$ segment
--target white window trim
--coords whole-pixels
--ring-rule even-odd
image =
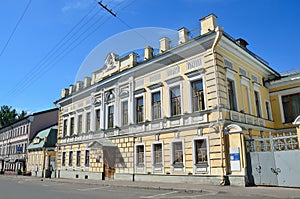
[[[96,128],[97,124],[97,114],[96,113],[99,109],[100,118],[100,122],[99,127],[101,130],[101,116],[102,116],[101,112],[101,108],[100,107],[96,107],[98,108],[95,108],[93,112],[94,112],[94,115],[92,120],[94,121],[94,125],[93,126],[95,127],[93,127],[95,131],[99,130]]]
[[[269,100],[265,100],[265,103],[264,103],[266,107],[265,111],[266,109],[265,118],[270,120],[273,121],[272,109],[271,104]],[[267,109],[269,109],[270,117],[271,118],[268,118]],[[266,102],[268,102],[269,106],[269,107],[266,106]]]
[[[164,161],[164,146],[163,142],[160,141],[156,141],[156,142],[151,143],[151,156],[152,172],[155,173],[159,172],[163,174],[164,174],[164,164],[165,166]],[[154,164],[154,158],[155,160],[154,153],[154,145],[156,144],[161,144],[162,146],[162,167],[159,168],[160,167],[155,167]],[[154,168],[158,168],[159,169],[156,169]]]
[[[186,168],[185,153],[185,149],[184,140],[182,139],[175,139],[170,142],[170,162],[171,172],[172,174],[178,172],[185,172]],[[183,168],[177,168],[178,170],[176,171],[173,165],[174,160],[173,151],[174,150],[173,147],[173,143],[177,143],[180,142],[182,143],[183,160]]]
[[[193,170],[194,174],[205,173],[205,174],[209,174],[211,173],[210,168],[210,158],[209,154],[210,154],[209,148],[210,150],[209,144],[209,140],[207,136],[199,136],[197,137],[192,139],[192,149],[193,165]],[[197,172],[196,161],[195,145],[195,141],[197,141],[198,140],[206,140],[207,148],[207,159],[208,161],[207,172]]]
[[[146,103],[145,105],[146,99],[146,93],[144,92],[140,94],[134,95],[134,111],[135,109],[134,114],[134,123],[136,123],[136,124],[144,122],[146,119]],[[137,116],[136,112],[137,114],[136,107],[137,104],[136,103],[137,98],[140,98],[138,97],[143,97],[143,121],[141,122],[137,122]]]
[[[146,172],[146,150],[145,143],[137,143],[139,144],[135,144],[135,153],[134,160],[135,168],[135,172],[142,172],[140,171]],[[143,167],[138,167],[137,162],[138,157],[137,148],[139,146],[143,146],[144,148],[144,158]]]
[[[150,104],[150,118],[152,122],[154,120],[152,116],[153,115],[152,112],[153,114],[152,105],[152,94],[158,92],[160,92],[160,97],[161,105],[160,109],[161,113],[159,114],[161,114],[161,118],[157,118],[159,119],[163,118],[163,105],[162,107],[163,103],[162,91],[162,87],[158,88],[157,88],[150,91],[150,95],[148,97]]]
[[[202,75],[190,78],[187,79],[187,84],[189,89],[188,90],[188,112],[191,113],[193,112],[192,95],[192,82],[200,80],[202,80],[203,87],[204,99],[204,107],[205,109],[203,110],[207,110],[206,95],[206,85],[205,76],[204,74],[200,74]]]
[[[239,105],[238,101],[239,102],[236,89],[237,89],[236,80],[235,76],[234,75],[231,71],[227,71],[226,74],[226,88],[228,92],[228,84],[227,82],[229,78],[232,82],[233,80],[234,86],[234,94],[236,106],[237,110],[235,111],[239,112]],[[230,107],[229,100],[227,106]]]
[[[170,92],[172,89],[173,88],[179,86],[180,90],[181,100],[180,99],[181,107],[181,114],[179,115],[183,115],[184,113],[184,109],[183,105],[184,107],[183,100],[183,88],[181,80],[178,84],[178,82],[172,83],[174,84],[167,85],[167,92],[168,108],[168,117],[174,117],[172,116],[171,115],[171,105]]]

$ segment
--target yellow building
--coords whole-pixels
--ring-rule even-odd
[[[52,170],[56,170],[56,150],[55,150],[57,139],[57,132],[58,128],[56,124],[55,126],[50,127],[39,132],[37,134],[27,148],[27,158],[28,156],[27,165],[27,171],[30,171],[33,176],[44,177],[49,177],[50,166],[51,168],[52,166]],[[52,175],[54,176],[54,172]]]
[[[275,102],[272,85],[279,81],[281,75],[272,69],[267,62],[247,49],[247,42],[242,39],[235,40],[217,25],[216,16],[212,14],[200,19],[201,34],[193,39],[189,38],[189,30],[182,28],[178,30],[178,45],[171,47],[169,38],[160,38],[159,54],[154,54],[153,48],[149,46],[144,47],[144,61],[138,61],[136,52],[120,58],[116,54],[108,52],[104,67],[93,73],[92,78],[86,77],[84,82],[79,82],[62,91],[62,97],[54,103],[60,107],[58,138],[57,159],[58,177],[104,179],[109,178],[140,181],[157,181],[224,184],[244,185],[250,182],[248,176],[250,164],[247,157],[249,150],[248,145],[253,145],[254,138],[265,138],[283,128],[275,112],[280,104]],[[296,129],[289,120],[289,128],[280,131],[295,133]]]

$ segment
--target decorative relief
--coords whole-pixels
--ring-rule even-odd
[[[155,75],[154,75],[150,77],[150,81],[151,83],[161,80],[161,74],[157,74]]]
[[[201,66],[202,66],[202,59],[201,58],[191,61],[190,60],[187,64],[187,70],[189,70],[197,68]]]
[[[176,75],[180,74],[180,66],[178,66],[180,65],[176,66],[167,70],[167,77],[175,76]]]

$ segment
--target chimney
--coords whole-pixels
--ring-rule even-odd
[[[146,46],[144,49],[144,60],[148,60],[152,58],[153,56],[153,48],[150,46]]]
[[[184,43],[188,41],[188,38],[189,30],[183,27],[184,28],[182,28],[178,30],[179,40],[178,42],[179,44]]]
[[[91,78],[89,77],[85,77],[84,82],[84,86],[85,88],[90,86],[91,84]]]
[[[160,39],[160,53],[162,53],[170,49],[170,39],[166,37],[164,37]]]
[[[130,65],[131,63],[133,67],[134,66],[137,64],[137,54],[133,52],[129,54]]]
[[[69,94],[71,94],[75,92],[75,86],[71,84],[69,88]]]
[[[201,28],[201,35],[203,35],[211,31],[215,30],[215,29],[217,26],[216,15],[212,14],[211,14],[207,16],[201,19],[200,18]]]
[[[246,49],[248,44],[249,43],[245,40],[241,38],[237,39],[236,41],[242,48]]]
[[[65,88],[63,88],[61,94],[61,98],[63,98],[69,95],[69,89]]]
[[[81,81],[77,81],[76,86],[76,91],[80,91],[81,90],[83,86],[83,82]]]

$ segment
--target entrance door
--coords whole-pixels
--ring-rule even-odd
[[[105,179],[113,179],[115,172],[115,148],[113,147],[104,147],[103,150],[104,160],[103,165],[104,177],[103,181]]]

